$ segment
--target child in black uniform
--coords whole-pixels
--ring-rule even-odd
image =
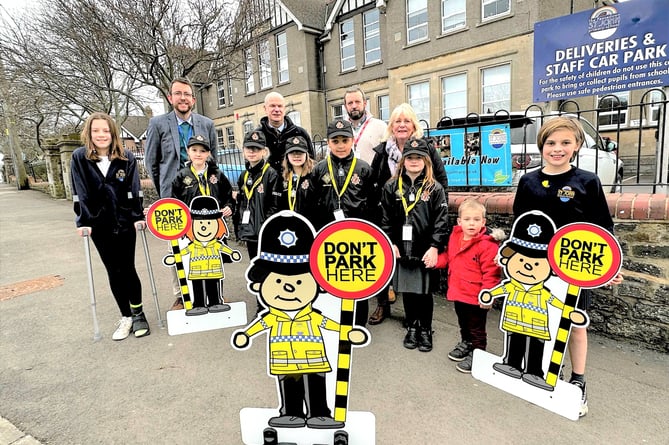
[[[309,155],[307,140],[300,136],[294,136],[286,141],[286,151],[282,166],[283,178],[283,188],[279,204],[280,210],[291,210],[303,215],[311,222],[313,217],[314,199],[311,173],[314,167],[314,161]]]
[[[519,182],[513,206],[513,211],[516,218],[528,211],[539,210],[549,216],[553,221],[557,229],[569,223],[584,222],[595,224],[613,233],[613,223],[609,209],[599,178],[594,174],[571,165],[585,139],[584,131],[580,122],[574,118],[560,116],[547,120],[538,132],[537,144],[544,160],[544,167],[522,176]],[[571,330],[568,346],[572,369],[571,383],[582,389],[582,402],[580,416],[584,416],[588,411],[586,389],[584,376],[587,352],[587,328],[575,327]],[[590,293],[582,290],[578,302],[578,309],[587,310],[590,305]],[[624,280],[620,273],[610,284],[619,284]]]
[[[137,338],[149,335],[150,329],[143,312],[141,283],[135,268],[136,229],[143,230],[145,226],[142,203],[142,196],[136,160],[132,153],[122,147],[118,128],[111,117],[103,113],[92,113],[86,121],[81,136],[84,146],[77,149],[72,153],[71,168],[72,189],[77,231],[81,237],[87,231],[95,245],[107,272],[112,293],[122,315],[112,336],[112,340],[124,340],[132,331]]]
[[[424,353],[432,350],[433,291],[438,287],[439,273],[433,269],[437,263],[439,250],[443,250],[448,234],[448,205],[443,188],[434,178],[428,145],[424,139],[411,138],[405,143],[395,176],[385,184],[382,190],[381,201],[383,212],[381,227],[390,238],[397,261],[393,285],[394,290],[402,293],[408,329],[402,345],[409,349],[417,348]]]

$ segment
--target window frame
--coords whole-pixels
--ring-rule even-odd
[[[217,90],[218,108],[223,108],[227,106],[226,103],[227,87],[228,89],[227,82],[224,80],[220,80],[218,81],[217,82]]]
[[[276,34],[276,46],[277,68],[277,76],[278,84],[286,83],[290,81],[290,72],[288,58],[288,53],[287,36],[286,31]],[[280,41],[283,36],[283,43]]]
[[[510,15],[511,11],[511,0],[481,0],[481,21],[484,22],[492,20],[508,15]],[[505,2],[507,3],[507,7],[505,11],[501,12],[497,12],[488,16],[485,16],[485,10],[486,6],[493,4],[500,4]]]
[[[440,12],[441,16],[441,34],[447,34],[466,27],[466,0],[441,0],[441,8]],[[447,16],[446,13],[446,5],[450,3],[452,5],[459,4],[456,7],[460,6],[461,9],[454,13],[452,13]],[[462,22],[447,27],[446,24],[448,20],[460,15],[464,15],[463,16]]]
[[[341,21],[339,25],[340,68],[341,72],[348,72],[356,69],[355,38],[355,24],[353,18]],[[349,50],[349,47],[352,47],[352,55],[344,55],[345,50]],[[344,26],[350,27],[350,31],[345,31]],[[352,61],[352,65],[350,67],[346,62]]]
[[[616,94],[598,95],[596,96],[597,106],[597,125],[599,130],[610,130],[619,128],[626,128],[632,125],[629,116],[630,90],[614,93]],[[609,123],[602,123],[602,117],[606,118],[610,116]],[[604,105],[601,102],[605,97],[610,104]],[[615,121],[619,115],[621,120],[618,122]],[[615,101],[614,97],[615,97],[619,100]]]
[[[451,118],[463,117],[467,117],[468,97],[468,88],[467,86],[468,78],[466,71],[465,73],[458,73],[441,77],[441,92],[442,118],[447,116]],[[455,107],[448,106],[449,98],[456,95],[464,95],[464,105]],[[464,87],[457,86],[449,90],[448,85],[449,80],[453,82],[460,82],[464,79]],[[455,113],[452,113],[448,110],[459,110]],[[461,108],[462,112],[460,113]]]
[[[363,37],[364,65],[369,65],[382,62],[381,45],[380,20],[379,9],[375,8],[362,13],[363,31]],[[377,15],[375,21],[368,22],[368,18],[373,14]],[[377,41],[377,46],[373,47],[370,47],[369,42],[375,40]],[[374,58],[369,58],[370,54],[378,53],[378,57]]]
[[[244,61],[245,83],[245,88],[246,94],[251,94],[255,93],[255,83],[253,65],[254,57],[251,48],[246,48],[244,51]]]
[[[377,96],[378,115],[378,119],[382,120],[387,123],[390,117],[390,111],[391,113],[390,107],[389,94],[381,95]]]
[[[234,126],[225,126],[226,138],[228,142],[228,143],[227,147],[231,149],[236,148],[235,141]]]
[[[406,0],[406,37],[407,45],[413,44],[429,40],[429,27],[428,4],[428,0]],[[419,17],[424,14],[426,19],[418,25],[410,26],[412,16]],[[411,39],[410,36],[412,32],[422,29],[424,27],[424,35]],[[417,3],[419,2],[424,6],[417,9],[411,10],[411,3]]]
[[[480,72],[481,86],[481,113],[487,113],[494,112],[501,109],[509,111],[511,107],[511,96],[512,92],[511,85],[512,78],[511,67],[511,63],[500,64],[499,65],[482,68]],[[501,100],[497,99],[493,100],[486,100],[486,88],[497,86],[498,85],[507,85],[506,98],[505,100]],[[487,84],[485,82],[486,72],[492,73],[492,70],[498,69],[506,67],[508,70],[505,82],[499,82]],[[495,103],[504,103],[505,105],[499,108],[492,108],[489,112],[486,106]]]
[[[264,39],[258,42],[257,55],[258,53],[258,64],[259,84],[260,90],[271,88],[273,86],[272,77],[272,68],[269,44],[269,40]]]
[[[407,85],[407,102],[414,110],[419,121],[424,120],[428,122],[428,129],[430,126],[430,83],[429,79],[424,81],[418,82]],[[421,91],[421,93],[427,93],[412,98],[412,92],[417,86],[421,90],[425,89],[425,91]],[[424,101],[428,104],[425,110],[421,107],[416,105]]]

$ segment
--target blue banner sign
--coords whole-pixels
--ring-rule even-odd
[[[435,140],[435,147],[442,157],[448,179],[449,186],[510,186],[512,182],[511,151],[510,144],[510,128],[508,124],[497,124],[481,126],[477,125],[468,127],[438,130],[430,130],[430,136]]]
[[[638,89],[660,88],[669,84],[669,34],[667,30],[669,13],[669,0],[631,0],[616,4],[536,23],[534,33],[534,81],[533,96],[535,102],[569,99],[575,97],[613,94],[617,92]]]

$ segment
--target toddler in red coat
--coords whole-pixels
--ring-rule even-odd
[[[447,300],[453,301],[461,333],[461,340],[448,355],[449,359],[458,362],[456,369],[464,373],[471,373],[472,361],[472,353],[474,349],[487,349],[486,317],[490,306],[479,305],[478,298],[480,290],[492,288],[501,282],[501,269],[495,259],[498,253],[499,243],[505,236],[501,229],[487,229],[486,224],[486,207],[474,198],[468,198],[459,205],[457,223],[449,239],[447,249],[439,255],[436,268],[448,268],[448,281]]]

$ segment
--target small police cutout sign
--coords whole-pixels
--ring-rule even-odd
[[[549,260],[551,267],[556,274],[567,283],[583,288],[595,288],[603,286],[612,280],[620,271],[622,264],[622,253],[619,243],[611,233],[597,225],[586,223],[575,223],[564,226],[555,233],[548,246]]]

